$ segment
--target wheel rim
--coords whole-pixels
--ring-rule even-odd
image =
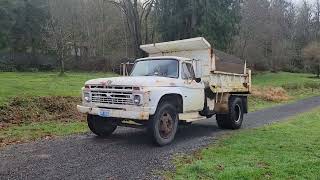
[[[235,110],[235,117],[237,118],[235,122],[237,123],[240,122],[241,118],[241,108],[237,103],[234,110]]]
[[[159,127],[159,132],[161,137],[165,139],[169,138],[173,131],[174,127],[174,121],[172,117],[168,112],[164,112],[161,116],[160,118]]]

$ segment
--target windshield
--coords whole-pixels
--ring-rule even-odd
[[[177,60],[163,59],[157,59],[159,60],[153,59],[155,60],[145,60],[136,62],[136,63],[132,71],[131,76],[157,76],[173,78],[178,78],[178,71],[179,63]]]

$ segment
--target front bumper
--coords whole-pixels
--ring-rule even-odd
[[[99,115],[101,111],[106,110],[108,110],[109,114],[110,117],[117,118],[127,119],[134,120],[148,120],[150,115],[150,113],[146,111],[121,110],[113,109],[98,108],[94,107],[90,107],[79,105],[77,107],[78,111],[85,114],[98,115]]]

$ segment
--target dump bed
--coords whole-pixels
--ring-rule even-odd
[[[194,60],[193,62],[195,66],[196,76],[202,78],[206,85],[208,87],[215,93],[224,93],[228,92],[233,93],[250,93],[251,85],[251,71],[247,69],[245,61],[241,60],[241,59],[218,50],[213,49],[208,41],[207,41],[202,37],[195,38],[175,41],[158,43],[153,44],[143,45],[140,48],[149,54],[150,57],[165,56],[176,56],[191,59],[189,60]]]

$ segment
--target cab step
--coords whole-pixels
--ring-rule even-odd
[[[182,120],[188,122],[192,122],[196,121],[205,120],[206,118],[207,117],[200,116],[198,112],[193,112],[191,113],[185,113],[179,114],[179,120]]]

